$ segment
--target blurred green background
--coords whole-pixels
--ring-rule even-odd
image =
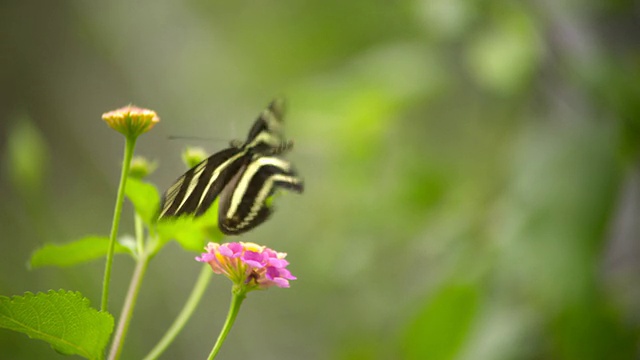
[[[225,2],[203,1],[25,1],[0,1],[0,295],[11,295],[62,288],[80,291],[99,307],[103,260],[73,268],[28,270],[26,264],[32,251],[46,242],[67,242],[89,234],[108,235],[124,139],[101,122],[100,113],[131,103],[156,110],[162,122],[141,138],[136,152],[160,162],[151,179],[164,191],[184,170],[179,154],[186,145],[199,145],[214,153],[234,138],[243,138],[258,113],[277,94],[288,98],[287,134],[297,145],[289,157],[306,180],[306,194],[279,197],[274,218],[238,240],[258,242],[287,253],[297,279],[290,289],[251,293],[219,357],[226,359],[630,359],[639,357],[640,291],[640,175],[637,150],[640,143],[640,8],[637,1],[542,0],[282,1]],[[152,263],[142,288],[123,358],[141,359],[159,339],[185,301],[200,269],[192,254],[171,243]],[[230,281],[216,276],[194,317],[163,359],[201,359],[208,353],[227,313]],[[62,359],[43,342],[0,329],[0,359]],[[131,259],[116,257],[110,309],[118,315],[133,266]],[[120,234],[132,233],[131,206],[127,205]],[[212,141],[168,140],[168,136],[205,136]]]

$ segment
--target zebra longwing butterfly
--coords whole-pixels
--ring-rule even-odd
[[[218,198],[218,225],[221,231],[228,235],[238,234],[250,230],[265,221],[272,212],[267,200],[277,189],[282,188],[301,193],[304,188],[303,182],[289,162],[276,156],[283,154],[292,148],[293,143],[284,139],[282,128],[284,105],[282,99],[276,99],[262,112],[254,123],[245,141],[233,141],[229,147],[212,155],[183,174],[164,194],[160,208],[159,219],[188,215],[202,216]]]

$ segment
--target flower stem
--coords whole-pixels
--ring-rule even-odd
[[[116,201],[113,218],[110,236],[109,246],[105,268],[103,283],[103,287],[101,305],[101,311],[107,311],[108,300],[109,296],[109,288],[115,244],[121,215],[126,183],[131,161],[134,151],[136,141],[136,137],[126,137],[124,155],[121,176]]]
[[[141,284],[148,265],[149,259],[148,255],[144,252],[139,255],[131,282],[128,290],[115,334],[113,340],[108,359],[111,360],[115,360],[119,358],[124,343],[124,339],[127,333],[128,329],[135,305]]]
[[[210,279],[213,273],[209,265],[204,265],[202,270],[192,291],[185,305],[180,313],[163,337],[144,359],[145,360],[151,360],[156,359],[164,352],[177,336],[179,332],[183,329],[186,323],[190,318],[194,312],[204,293],[210,282]]]
[[[144,251],[144,224],[141,216],[136,212],[134,219],[134,226],[136,242],[136,255],[141,256]]]
[[[246,292],[242,291],[236,291],[235,286],[232,292],[232,297],[229,311],[224,325],[210,354],[209,355],[208,360],[213,360],[219,351],[229,332],[232,326],[239,311],[241,305],[246,296]]]

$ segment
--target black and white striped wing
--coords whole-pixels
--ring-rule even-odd
[[[245,166],[229,181],[220,195],[218,218],[218,224],[221,231],[228,235],[238,234],[249,230],[264,222],[270,215],[272,211],[267,203],[267,199],[274,194],[276,190],[282,188],[301,193],[304,189],[303,181],[288,162],[282,159],[274,157],[258,157]]]
[[[244,142],[233,142],[229,148],[214,154],[182,175],[164,194],[161,204],[159,219],[187,215],[199,216],[206,212],[219,197],[219,229],[226,234],[238,234],[249,230],[265,221],[271,213],[268,200],[278,188],[282,188],[297,192],[303,192],[303,183],[289,163],[275,156],[283,153],[292,148],[292,142],[285,140],[283,133],[284,100],[276,99],[258,116]]]
[[[281,154],[292,148],[292,142],[285,140],[283,132],[283,123],[285,107],[284,100],[277,98],[272,101],[267,108],[262,111],[254,123],[249,132],[246,141],[242,145],[246,148],[257,154],[261,154],[267,156]]]
[[[166,191],[161,202],[159,218],[164,218],[192,214],[197,216],[203,214],[213,203],[225,186],[248,159],[245,151],[235,148],[229,148],[214,154],[189,170],[184,174]]]

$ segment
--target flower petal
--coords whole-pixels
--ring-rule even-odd
[[[287,253],[280,253],[266,247],[251,243],[234,242],[222,244],[210,243],[206,246],[206,252],[195,258],[201,262],[207,262],[215,273],[224,274],[237,285],[243,287],[244,291],[249,291],[258,288],[265,289],[272,286],[285,288],[290,286],[289,281],[296,279],[287,268],[289,262],[284,259]]]
[[[245,251],[241,258],[246,264],[254,268],[261,268],[265,266],[265,256],[261,253],[256,252],[252,251]]]

